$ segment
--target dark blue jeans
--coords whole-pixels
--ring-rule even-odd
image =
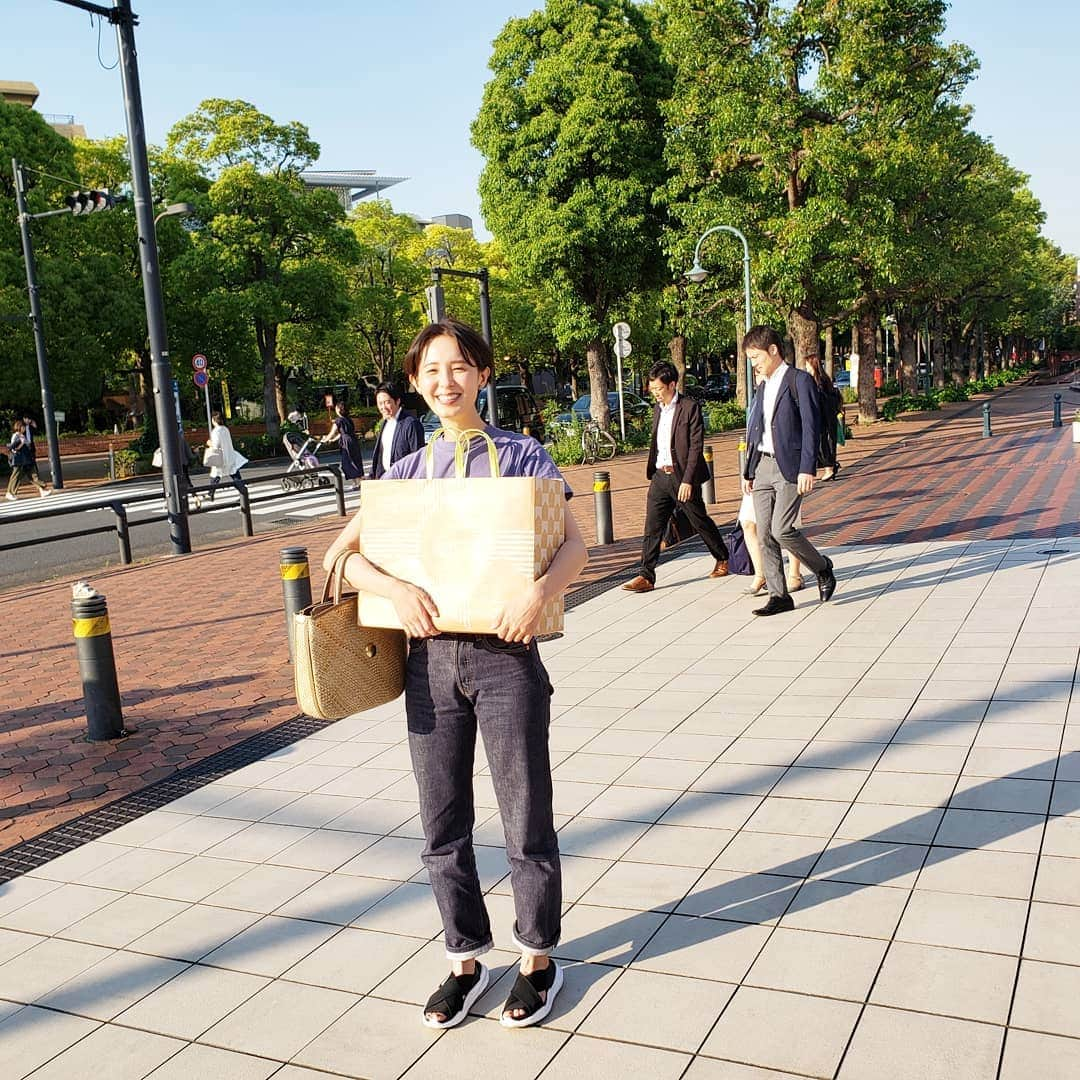
[[[561,925],[561,870],[552,807],[552,785],[548,740],[551,686],[535,645],[508,644],[493,638],[439,637],[411,642],[406,679],[406,705],[410,751],[419,791],[420,813],[426,841],[422,855],[443,922],[447,957],[458,960],[476,957],[492,947],[491,929],[476,866],[473,844],[474,812],[473,777],[477,728],[482,737],[502,820],[515,904],[514,942],[525,953],[546,954],[558,943]]]

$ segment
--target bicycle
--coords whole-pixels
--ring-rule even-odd
[[[583,425],[581,441],[582,445],[582,464],[593,464],[599,461],[611,460],[615,455],[617,448],[617,442],[612,434],[602,429],[596,420],[591,419]]]

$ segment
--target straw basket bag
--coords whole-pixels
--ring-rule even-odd
[[[335,720],[385,704],[403,694],[405,677],[406,637],[402,630],[358,626],[357,593],[343,593],[344,565],[350,551],[337,559],[326,581],[321,601],[294,615],[294,673],[297,702],[304,713],[318,719]]]

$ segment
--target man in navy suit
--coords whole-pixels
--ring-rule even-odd
[[[391,383],[381,383],[376,390],[376,404],[384,419],[374,446],[371,467],[371,479],[380,479],[392,464],[425,446],[423,424],[418,419],[401,408],[401,394]]]
[[[816,574],[821,601],[829,600],[837,587],[832,562],[813,547],[797,526],[801,498],[813,489],[821,422],[816,387],[809,373],[789,367],[783,360],[782,339],[771,327],[755,326],[744,337],[744,348],[759,378],[764,379],[752,401],[747,424],[747,451],[742,490],[752,493],[769,595],[767,605],[754,611],[754,615],[768,616],[794,609],[794,602],[787,589],[781,550],[786,550]]]

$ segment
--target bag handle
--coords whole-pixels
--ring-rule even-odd
[[[497,479],[500,475],[500,471],[495,443],[485,430],[477,429],[466,429],[459,434],[455,441],[454,459],[455,465],[455,478],[459,479],[466,476],[466,455],[473,436],[477,436],[485,440],[489,461],[490,476]],[[433,434],[425,449],[425,473],[428,480],[433,479],[434,469],[434,447],[437,440],[441,438],[445,439],[447,434],[444,428],[438,428]]]
[[[331,569],[327,575],[325,580],[322,598],[322,602],[325,603],[332,599],[335,604],[339,604],[345,584],[344,580],[345,564],[347,560],[355,551],[348,549],[338,554]]]

